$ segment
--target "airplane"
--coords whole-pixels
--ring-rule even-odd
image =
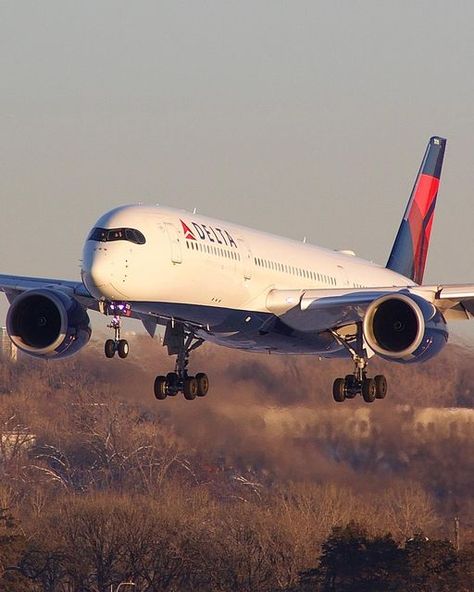
[[[182,392],[187,401],[207,395],[210,380],[203,371],[193,376],[188,370],[191,353],[205,341],[242,350],[280,354],[307,354],[325,358],[352,358],[353,372],[333,382],[333,398],[338,404],[359,394],[367,404],[387,396],[387,381],[383,375],[368,377],[368,360],[375,355],[392,362],[411,363],[426,361],[439,353],[448,340],[448,320],[473,318],[474,313],[474,284],[448,285],[423,285],[423,278],[446,144],[445,138],[434,136],[429,141],[386,266],[363,260],[350,251],[334,251],[169,207],[130,205],[119,207],[103,215],[88,234],[83,251],[80,281],[0,275],[0,287],[10,302],[6,324],[11,341],[23,352],[36,357],[62,359],[79,351],[92,337],[88,309],[110,316],[115,338],[106,340],[104,350],[106,358],[127,358],[130,344],[121,337],[121,318],[138,318],[153,339],[158,325],[164,326],[163,344],[176,359],[174,371],[155,377],[154,395],[159,401]]]

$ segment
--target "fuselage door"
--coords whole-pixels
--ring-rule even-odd
[[[243,274],[245,280],[250,280],[252,277],[252,253],[249,247],[246,242],[242,239],[238,237],[237,242],[239,247],[239,251],[241,259],[241,263]]]
[[[338,284],[342,287],[349,287],[349,281],[348,276],[346,270],[342,265],[338,264],[337,266],[338,270]]]
[[[181,241],[178,230],[174,224],[169,222],[165,222],[165,226],[168,237],[170,242],[171,254],[171,260],[174,264],[178,264],[182,263]]]

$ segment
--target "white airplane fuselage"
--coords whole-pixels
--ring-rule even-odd
[[[299,291],[317,289],[332,290],[358,288],[385,288],[413,286],[413,281],[395,272],[347,253],[333,251],[172,208],[133,205],[116,208],[102,216],[94,228],[107,229],[137,229],[145,238],[144,245],[127,240],[85,240],[81,279],[93,297],[103,301],[120,301],[130,303],[135,312],[154,316],[158,323],[165,324],[170,319],[190,322],[201,327],[206,340],[235,348],[286,353],[311,353],[329,356],[348,354],[327,332],[304,331],[304,327],[291,331],[273,326],[271,331],[262,330],[262,323],[275,317],[268,304],[272,290]]]

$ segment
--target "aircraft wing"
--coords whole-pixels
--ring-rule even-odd
[[[268,310],[278,316],[283,322],[296,329],[304,331],[322,331],[350,325],[363,320],[367,309],[373,301],[385,295],[398,293],[405,294],[415,294],[434,304],[443,314],[447,320],[460,320],[474,318],[474,284],[469,284],[457,285],[413,286],[399,287],[362,288],[290,290],[272,290],[267,297],[266,306]]]
[[[27,290],[46,288],[61,291],[77,299],[84,307],[98,311],[98,304],[81,282],[55,279],[7,275],[0,274],[0,292],[4,292],[11,303],[18,295]]]
[[[434,303],[443,313],[446,319],[459,320],[466,319],[470,319],[474,317],[474,284],[452,284],[436,286],[435,298]]]
[[[361,288],[292,290],[272,290],[267,297],[266,306],[268,310],[278,316],[283,322],[296,329],[303,331],[322,331],[353,324],[363,320],[366,310],[374,300],[387,294],[403,292],[407,294],[408,288],[399,287],[389,288]]]

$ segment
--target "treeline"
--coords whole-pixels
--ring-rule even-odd
[[[417,533],[400,545],[393,538],[391,534],[369,536],[366,530],[352,522],[343,527],[334,527],[329,537],[324,543],[317,567],[301,574],[299,582],[292,590],[296,592],[381,592],[448,592],[453,591],[466,592],[474,589],[474,544],[461,552],[457,551],[448,540],[431,540],[421,533]]]
[[[322,415],[330,405],[323,380],[318,389],[284,404],[280,376],[288,374],[301,389],[314,369],[304,361],[241,358],[212,348],[199,352],[204,367],[212,364],[217,386],[205,399],[189,402],[176,398],[162,403],[152,401],[150,371],[158,362],[147,359],[138,342],[133,351],[144,355],[145,366],[117,361],[106,362],[92,350],[60,364],[22,360],[18,364],[0,363],[0,592],[103,592],[123,581],[134,581],[143,592],[218,591],[266,592],[283,591],[474,590],[472,573],[474,434],[453,432],[406,435],[407,410],[400,414],[388,399],[378,406],[363,439],[344,429],[337,414],[320,430],[294,420],[302,399]],[[446,362],[448,375],[459,384],[464,400],[469,397],[468,371],[464,365],[469,356],[458,359],[451,350]],[[291,418],[291,429],[269,429],[266,420],[274,382],[277,407]],[[453,518],[459,515],[462,529],[456,540]],[[366,408],[354,401],[354,410]],[[416,378],[423,383],[424,370]]]
[[[301,520],[290,524],[288,511],[278,515],[273,504],[234,502],[225,505],[217,504],[203,490],[190,492],[175,486],[163,488],[161,499],[105,493],[56,499],[30,520],[27,530],[5,510],[0,511],[0,589],[11,592],[105,592],[123,582],[133,582],[141,592],[207,591],[232,592],[443,592],[472,592],[474,588],[474,544],[458,552],[449,540],[431,539],[420,532],[401,542],[386,533],[369,534],[368,530],[353,522],[332,528],[326,539],[319,544],[317,538],[318,524]]]

